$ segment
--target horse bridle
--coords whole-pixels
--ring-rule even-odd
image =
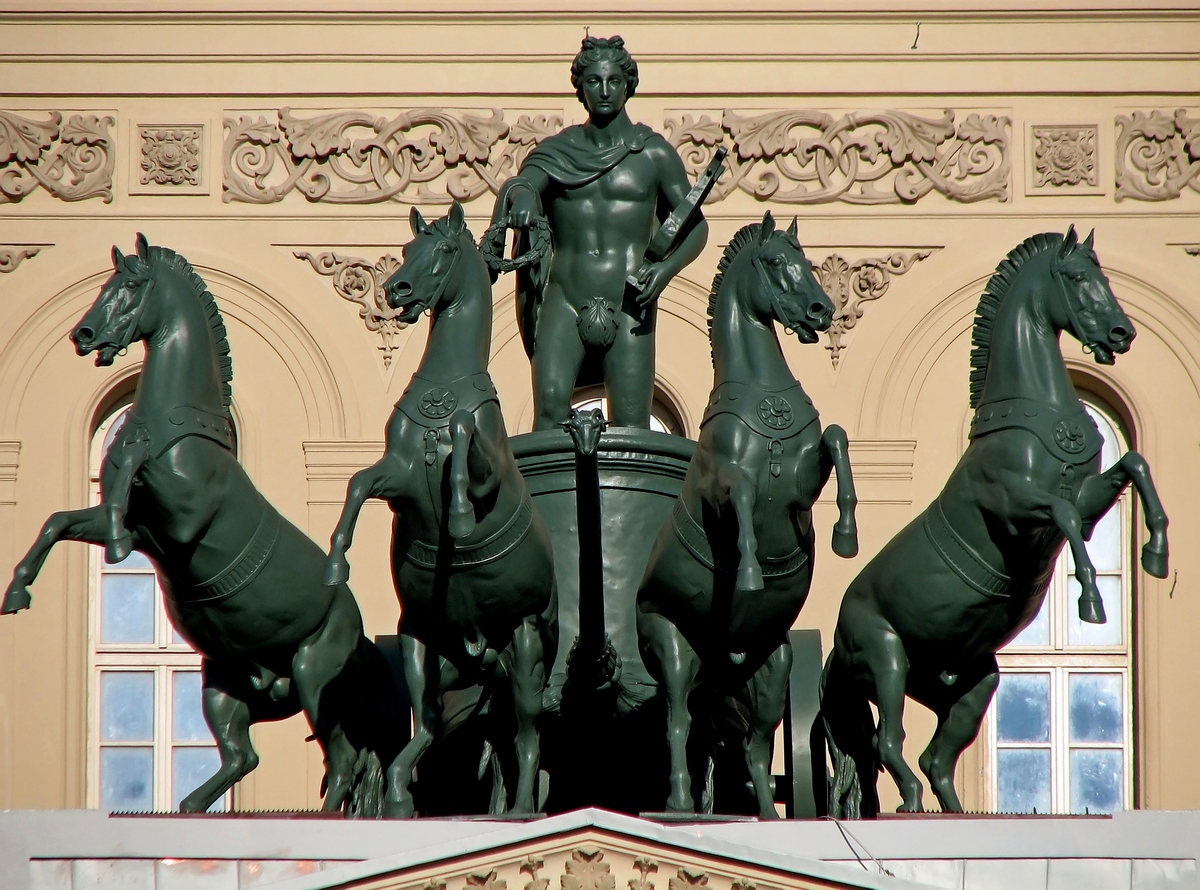
[[[153,278],[148,275],[136,275],[123,269],[121,274],[131,276],[140,290],[137,304],[120,325],[113,333],[114,338],[120,345],[113,355],[119,355],[124,353],[132,342],[143,312],[148,301],[149,294],[153,287]],[[137,282],[138,277],[143,280]]]
[[[439,303],[446,290],[463,252],[462,245],[453,242],[451,238],[442,236],[445,242],[451,244],[454,248],[454,253],[449,266],[440,277],[439,285],[428,300],[423,301],[418,298],[413,304],[422,306],[418,315],[430,309]]]
[[[751,257],[751,261],[761,278],[767,286],[768,296],[776,317],[783,326],[786,333],[791,334],[796,330],[796,322],[788,317],[780,301],[781,296],[785,293],[794,293],[787,290],[777,292],[769,274],[765,270],[764,265],[759,255],[755,254]]]
[[[1052,274],[1055,278],[1059,286],[1072,330],[1078,335],[1087,333],[1081,322],[1082,301],[1076,302],[1072,297],[1072,290],[1064,281],[1065,273],[1057,268],[1052,268]],[[1095,339],[1085,339],[1079,336],[1085,352],[1092,353],[1098,344],[1102,349],[1109,349],[1108,343],[1101,343]]]

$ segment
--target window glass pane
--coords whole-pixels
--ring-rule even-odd
[[[154,717],[154,674],[147,671],[102,671],[100,679],[101,737],[102,741],[152,741]]]
[[[100,767],[101,809],[108,811],[150,811],[153,807],[152,748],[102,747],[100,754]]]
[[[217,772],[221,761],[216,747],[178,747],[172,750],[172,808],[178,810],[181,800],[205,782]],[[225,811],[224,800],[222,797],[210,807],[209,812]]]
[[[1050,677],[1048,673],[1002,673],[997,694],[997,736],[1000,741],[1029,742],[1048,742],[1050,733],[1049,685]]]
[[[1117,571],[1122,567],[1121,519],[1122,509],[1121,502],[1112,506],[1096,524],[1090,541],[1086,543],[1086,548],[1095,568],[1100,571],[1110,570]]]
[[[1050,751],[1046,749],[1000,749],[998,753],[998,811],[1005,813],[1047,813],[1051,811]]]
[[[1071,673],[1068,678],[1070,727],[1069,732],[1071,742],[1102,742],[1121,743],[1124,738],[1123,678],[1121,674]]]
[[[1123,808],[1123,766],[1124,757],[1122,749],[1073,749],[1070,753],[1070,803],[1072,812],[1111,813]]]
[[[147,574],[103,573],[101,581],[101,624],[100,639],[103,644],[153,644],[155,640],[154,611],[154,576]]]
[[[1073,576],[1068,579],[1067,592],[1068,644],[1072,646],[1118,646],[1122,644],[1124,612],[1121,594],[1121,580],[1119,576],[1098,576],[1096,581],[1104,607],[1106,619],[1105,624],[1088,624],[1079,618],[1077,601],[1082,589]]]
[[[212,737],[202,712],[201,675],[200,671],[175,671],[173,675],[173,741],[211,741]]]
[[[1049,626],[1050,596],[1047,596],[1033,621],[1010,642],[1008,646],[1049,646]]]

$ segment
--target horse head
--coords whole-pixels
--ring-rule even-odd
[[[749,253],[751,263],[756,271],[759,287],[751,288],[754,312],[762,319],[774,318],[803,343],[817,343],[819,333],[829,329],[836,308],[823,289],[797,238],[797,219],[784,233],[777,230],[773,217],[768,210]]]
[[[1058,284],[1061,298],[1052,311],[1056,328],[1067,330],[1090,350],[1099,364],[1114,364],[1114,355],[1127,352],[1137,332],[1114,295],[1093,250],[1094,231],[1080,244],[1072,224],[1064,237],[1062,244],[1051,260],[1051,274]]]
[[[384,289],[388,305],[401,311],[397,318],[401,323],[415,322],[427,308],[436,313],[448,308],[460,291],[465,268],[462,258],[463,252],[474,245],[474,240],[466,226],[462,206],[455,200],[447,217],[428,225],[415,206],[410,213],[410,223],[414,237],[402,250],[403,263],[385,282]]]
[[[150,266],[149,247],[145,236],[139,233],[136,239],[136,255],[124,256],[115,244],[112,249],[113,273],[103,286],[96,300],[69,336],[81,356],[97,350],[96,366],[107,366],[136,339],[144,339],[149,332],[142,325],[144,313],[154,281]]]

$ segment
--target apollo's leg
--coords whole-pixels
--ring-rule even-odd
[[[103,504],[88,508],[54,513],[46,521],[32,547],[15,568],[13,578],[0,605],[0,614],[10,614],[29,607],[32,602],[29,587],[36,578],[54,544],[61,540],[74,540],[94,544],[102,544],[106,541],[108,528],[107,514]]]
[[[1167,517],[1151,477],[1148,465],[1143,457],[1136,451],[1128,451],[1108,471],[1084,480],[1076,504],[1089,536],[1091,527],[1109,510],[1129,482],[1133,481],[1141,497],[1146,526],[1150,536],[1142,550],[1142,563],[1145,570],[1154,577],[1165,578],[1168,571]]]
[[[750,697],[750,730],[745,743],[746,760],[759,808],[759,817],[767,819],[777,818],[771,787],[770,767],[774,734],[785,715],[789,677],[794,654],[789,643],[784,642],[755,674],[748,685]]]
[[[389,498],[401,495],[399,467],[388,455],[377,463],[353,475],[348,485],[346,500],[343,509],[331,538],[330,551],[326,561],[323,583],[327,586],[336,586],[348,581],[349,569],[346,553],[351,544],[358,515],[366,500],[370,498]]]
[[[822,487],[827,480],[831,467],[836,471],[839,518],[832,532],[832,548],[836,554],[845,558],[851,558],[859,552],[855,511],[857,500],[848,451],[848,441],[845,431],[838,425],[832,424],[823,431],[820,452]]]
[[[535,349],[531,362],[534,393],[535,430],[557,429],[568,419],[575,385],[584,357],[584,347],[580,339],[577,326],[577,312],[567,301],[560,286],[550,283],[545,291],[542,305],[538,312]]]
[[[689,812],[695,811],[690,771],[687,760],[687,746],[691,723],[689,699],[697,684],[700,667],[699,658],[680,632],[669,620],[657,613],[638,612],[638,631],[644,649],[657,663],[667,706],[667,731],[670,756],[670,791],[666,806],[667,810]]]
[[[757,558],[757,540],[754,527],[754,514],[756,495],[753,479],[742,469],[732,464],[728,464],[717,469],[717,483],[720,488],[727,491],[735,512],[738,524],[738,536],[739,564],[736,577],[736,588],[740,591],[761,591],[764,587],[761,567]]]
[[[402,632],[400,637],[404,674],[413,710],[414,734],[388,768],[388,791],[384,815],[390,818],[409,818],[415,815],[414,803],[410,790],[414,770],[418,762],[440,733],[442,724],[442,688],[451,681],[456,673],[452,667],[418,639]]]
[[[339,677],[356,650],[363,631],[361,615],[349,589],[343,585],[335,593],[325,621],[319,630],[302,643],[292,661],[292,687],[297,694],[315,735],[322,746],[325,756],[327,788],[323,809],[330,812],[341,807],[351,787],[357,753],[347,738],[338,716],[336,693],[326,694],[329,686]]]
[[[604,379],[609,405],[609,420],[612,425],[648,429],[654,389],[655,342],[654,327],[656,308],[652,306],[646,310],[645,318],[631,316],[623,311],[617,314],[619,325],[615,340],[605,355],[603,365]]]
[[[954,773],[959,758],[964,750],[976,738],[999,681],[999,674],[994,656],[987,656],[979,668],[960,675],[955,685],[964,687],[959,694],[949,689],[942,690],[940,698],[931,698],[939,723],[932,739],[919,759],[919,766],[929,780],[931,788],[939,802],[943,812],[962,812],[962,806],[954,786]],[[932,683],[942,683],[937,678]]]
[[[511,811],[517,813],[531,813],[536,810],[535,787],[540,757],[540,743],[536,721],[542,710],[542,698],[546,683],[546,673],[542,634],[537,616],[526,617],[514,634],[511,673],[512,691],[517,720],[515,743],[518,771],[517,787]]]

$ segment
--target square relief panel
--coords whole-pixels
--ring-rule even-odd
[[[1099,127],[1093,124],[1084,125],[1030,124],[1028,128],[1028,156],[1026,186],[1026,195],[1052,195],[1105,194],[1101,173]]]
[[[131,150],[130,194],[153,194],[198,195],[209,194],[207,127],[204,123],[138,124],[131,128],[134,138]]]

